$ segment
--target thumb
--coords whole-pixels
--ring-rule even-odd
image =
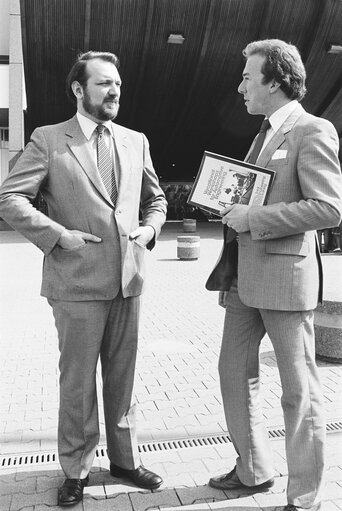
[[[82,237],[86,242],[86,240],[89,241],[93,242],[98,243],[102,241],[102,239],[96,236],[89,233],[84,233]]]
[[[136,229],[129,234],[129,239],[134,239],[140,235],[140,228],[138,228]]]
[[[220,216],[223,216],[230,212],[233,208],[234,205],[229,205],[227,206],[219,212]]]

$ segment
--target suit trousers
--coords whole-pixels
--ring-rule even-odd
[[[235,283],[227,294],[225,322],[219,364],[221,391],[228,430],[237,453],[237,475],[243,483],[250,486],[260,484],[273,477],[272,456],[270,445],[261,407],[259,353],[260,342],[267,331],[274,348],[281,380],[282,392],[281,402],[285,422],[286,450],[288,469],[288,484],[287,491],[288,503],[305,508],[309,508],[320,501],[324,463],[325,422],[323,399],[315,358],[313,315],[313,311],[281,311],[251,308],[241,303]]]
[[[70,301],[48,300],[52,307],[59,339],[60,397],[58,435],[58,448],[60,464],[67,478],[85,478],[91,468],[99,438],[98,403],[97,399],[96,378],[97,364],[100,356],[102,370],[103,398],[108,454],[110,461],[124,468],[133,469],[140,465],[137,442],[135,408],[132,398],[137,349],[140,297],[132,297],[124,298],[120,292],[113,300],[95,301]]]

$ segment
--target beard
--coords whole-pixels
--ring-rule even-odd
[[[93,117],[101,121],[114,120],[117,116],[119,108],[119,104],[117,102],[115,111],[108,107],[109,104],[113,104],[112,98],[107,98],[109,99],[103,101],[102,105],[95,105],[93,104],[89,95],[86,89],[84,89],[84,97],[82,103],[84,110]]]

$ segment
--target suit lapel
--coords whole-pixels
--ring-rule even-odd
[[[86,173],[93,185],[109,204],[113,206],[112,202],[99,174],[98,170],[93,160],[93,157],[88,147],[87,141],[80,127],[75,115],[70,121],[66,130],[67,144],[85,173]]]
[[[256,164],[263,167],[266,167],[275,151],[281,146],[285,139],[285,134],[289,132],[293,127],[298,118],[303,114],[304,110],[302,106],[299,103],[298,105],[285,121],[284,123],[271,139],[260,154]]]
[[[285,139],[284,132],[280,128],[271,139],[260,154],[258,159],[257,160],[256,165],[258,165],[262,167],[266,167],[277,148],[283,143]]]

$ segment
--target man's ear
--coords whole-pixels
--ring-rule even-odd
[[[83,97],[83,89],[81,85],[78,81],[74,81],[71,85],[72,90],[74,94],[77,99],[82,99]]]
[[[280,83],[276,82],[278,81],[272,80],[270,83],[270,93],[274,93],[277,92],[277,91],[280,87]]]

